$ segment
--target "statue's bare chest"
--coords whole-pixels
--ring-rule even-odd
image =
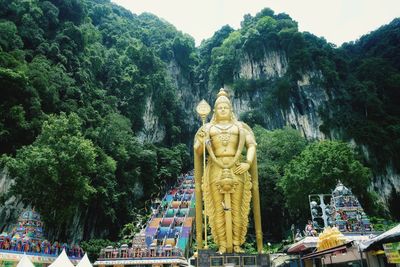
[[[217,156],[229,156],[234,155],[236,150],[239,138],[239,130],[237,126],[233,124],[225,125],[221,125],[217,124],[210,127],[210,134],[212,145],[215,150]]]

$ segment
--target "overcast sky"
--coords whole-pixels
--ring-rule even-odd
[[[278,13],[286,13],[299,23],[299,31],[307,31],[319,36],[325,37],[327,41],[339,46],[344,42],[353,41],[385,24],[389,23],[396,17],[400,17],[400,0],[111,0],[137,14],[144,12],[150,12],[168,21],[181,31],[190,34],[195,40],[198,46],[203,39],[211,38],[213,33],[228,24],[235,29],[239,28],[244,15],[249,14],[254,15],[266,6]]]

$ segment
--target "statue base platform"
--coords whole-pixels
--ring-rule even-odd
[[[234,267],[270,267],[270,261],[269,254],[262,254],[230,253],[220,254],[213,250],[206,250],[198,250],[198,257],[190,262],[192,266],[199,267],[223,267],[227,266]]]

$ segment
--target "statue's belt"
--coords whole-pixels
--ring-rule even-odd
[[[237,166],[233,166],[230,170],[231,170],[232,176],[231,174],[232,181],[242,183],[242,184],[250,182],[251,183],[250,177],[251,177],[248,171],[242,174],[234,174],[233,169]],[[211,176],[209,176],[208,181],[209,179],[209,184],[213,184],[218,182],[224,179],[223,175],[222,174],[222,168],[220,173],[219,171],[218,174]],[[215,165],[216,167],[220,169],[221,168],[217,165]]]
[[[243,178],[244,177],[238,176],[235,175],[234,177],[236,178],[231,179],[235,182],[238,182],[243,184],[245,182]],[[213,184],[218,182],[222,180],[222,178],[221,177],[217,177],[214,179],[213,180],[210,176],[211,180],[210,178],[210,184]]]

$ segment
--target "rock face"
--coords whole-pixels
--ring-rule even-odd
[[[259,61],[254,61],[246,55],[242,58],[240,62],[240,68],[237,78],[250,79],[271,78],[282,77],[286,72],[288,67],[288,63],[287,58],[284,52],[280,51],[272,51],[268,52],[265,52],[265,55],[263,59]]]
[[[6,198],[5,202],[0,205],[0,232],[6,232],[10,231],[17,222],[18,217],[27,206],[24,205],[20,200],[20,199],[15,196],[11,196]],[[0,198],[5,196],[14,182],[8,175],[6,170],[3,169],[0,173]]]
[[[302,80],[298,81],[297,87],[300,101],[299,100],[300,106],[294,102],[290,103],[289,111],[287,115],[287,124],[299,129],[307,139],[325,139],[325,135],[319,129],[323,122],[318,114],[318,110],[323,107],[325,102],[330,100],[324,89],[310,82],[311,78],[315,76],[320,76],[321,73],[315,72],[313,73],[308,73],[303,75]]]
[[[183,75],[182,71],[179,66],[175,60],[172,60],[168,63],[167,67],[169,78],[174,87],[177,89],[178,101],[182,104],[182,109],[185,113],[184,118],[184,123],[192,127],[198,124],[198,120],[195,113],[195,108],[198,102],[201,100],[200,97],[199,89],[189,81],[189,79]]]
[[[380,200],[387,204],[388,204],[389,197],[390,199],[392,193],[395,192],[399,195],[400,195],[400,174],[396,173],[391,163],[388,163],[384,172],[384,173],[375,176],[373,187],[374,187],[374,190],[378,192],[378,196]]]
[[[318,109],[329,99],[324,89],[315,85],[311,82],[313,78],[322,75],[317,71],[303,74],[302,80],[298,80],[296,96],[290,99],[288,109],[274,109],[272,113],[265,114],[264,121],[264,127],[270,130],[286,126],[290,126],[296,128],[308,139],[324,139],[325,135],[318,128],[323,123],[318,114]],[[260,79],[260,78],[273,80],[281,77],[286,73],[288,65],[288,61],[284,52],[273,51],[266,54],[264,58],[259,61],[253,61],[247,55],[240,60],[240,65],[236,74],[236,79]],[[177,90],[178,100],[185,112],[184,120],[185,124],[194,129],[198,127],[200,123],[195,112],[195,106],[200,100],[200,90],[185,77],[176,61],[172,60],[167,65],[167,73],[172,84]],[[144,126],[139,135],[139,139],[144,142],[161,142],[165,136],[165,127],[160,120],[154,113],[154,102],[151,96],[146,99],[146,108],[143,116]],[[246,113],[263,106],[263,98],[265,93],[261,90],[256,90],[250,93],[245,93],[233,96],[232,102],[235,113],[239,117]],[[211,105],[214,100],[215,92],[212,92],[213,85],[211,83],[205,93]]]
[[[342,135],[337,131],[331,131],[328,137],[319,129],[323,122],[319,114],[319,110],[324,107],[327,102],[331,101],[333,96],[327,94],[326,89],[321,87],[315,80],[324,78],[318,69],[311,72],[303,73],[301,78],[293,88],[286,108],[278,107],[274,108],[269,112],[263,114],[263,127],[271,130],[288,126],[299,130],[305,138],[311,140],[315,139],[322,140],[327,138],[340,139]],[[212,105],[216,92],[211,89],[215,87],[212,83],[203,92],[186,77],[181,73],[183,73],[176,61],[172,60],[166,65],[170,81],[177,90],[178,100],[185,112],[184,119],[188,126],[187,133],[193,134],[200,124],[195,111],[195,106],[201,99],[200,95],[206,96],[206,100]],[[242,79],[253,80],[262,79],[274,81],[284,76],[288,68],[288,60],[286,54],[282,51],[265,51],[265,56],[257,62],[246,55],[239,59],[240,65],[236,67],[235,79]],[[266,93],[264,89],[255,89],[254,91],[237,94],[232,96],[233,109],[237,117],[241,117],[245,113],[256,110],[264,105],[263,100]],[[146,103],[146,111],[143,118],[145,125],[139,136],[144,141],[157,142],[162,140],[165,135],[165,128],[156,116],[152,112],[154,105],[150,97]],[[374,182],[371,186],[378,192],[385,203],[394,189],[400,195],[400,177],[389,164],[385,172],[374,177]],[[360,147],[366,159],[370,157],[368,148],[361,144],[353,144]],[[229,91],[233,92],[232,88],[226,87]]]
[[[154,108],[154,104],[151,97],[147,97],[146,101],[145,112],[144,110],[143,121],[144,125],[142,129],[138,134],[138,137],[141,142],[148,142],[152,143],[159,142],[163,140],[165,136],[165,129],[164,125],[161,124],[159,118],[155,115]]]
[[[191,84],[187,77],[186,78],[181,69],[175,60],[171,60],[166,65],[168,79],[176,90],[176,94],[179,102],[184,113],[183,115],[184,125],[187,125],[190,129],[182,129],[184,131],[192,132],[191,129],[199,125],[195,111],[196,104],[200,101],[199,92],[197,88]],[[143,129],[139,132],[138,136],[140,141],[153,143],[162,142],[166,135],[165,126],[158,116],[154,112],[154,106],[155,104],[154,95],[147,98],[145,111],[142,118],[144,123]],[[168,110],[164,111],[168,113]]]
[[[318,114],[318,109],[324,105],[324,102],[329,100],[327,95],[324,89],[311,82],[314,78],[320,78],[320,72],[316,71],[314,72],[308,72],[303,74],[302,79],[297,82],[297,86],[294,90],[294,96],[289,97],[288,108],[284,109],[278,107],[269,113],[263,114],[264,118],[264,127],[271,130],[288,126],[298,129],[307,139],[324,139],[325,135],[320,131],[319,126],[323,123]],[[288,61],[284,52],[273,51],[266,54],[264,58],[257,62],[253,61],[246,55],[241,61],[241,65],[237,77],[243,79],[260,79],[275,80],[282,77],[286,73],[288,65]],[[251,93],[241,94],[233,98],[233,103],[234,111],[240,116],[245,113],[261,107],[263,104],[262,100],[265,93],[260,90],[256,90]]]
[[[269,113],[263,114],[264,127],[271,130],[288,126],[292,127],[299,130],[305,138],[322,140],[328,137],[319,129],[323,122],[318,109],[325,107],[325,104],[332,100],[333,95],[328,95],[325,88],[320,87],[316,81],[323,78],[320,71],[316,70],[312,72],[303,73],[302,78],[297,81],[297,86],[292,89],[287,108],[275,108]],[[235,75],[237,79],[251,79],[255,80],[260,78],[273,80],[281,77],[287,72],[288,60],[283,52],[272,51],[266,54],[264,58],[257,62],[253,61],[246,55],[240,62],[239,72]],[[389,163],[383,173],[376,174],[371,185],[384,203],[388,203],[388,200],[394,192],[400,195],[400,176]],[[232,98],[234,110],[238,116],[256,109],[263,105],[262,99],[265,93],[261,90],[255,90],[250,93],[244,93]],[[363,154],[367,162],[371,156],[366,146],[362,144],[356,144],[353,139],[353,145],[360,147]],[[341,139],[342,134],[336,131],[329,132],[329,138],[337,139]]]

